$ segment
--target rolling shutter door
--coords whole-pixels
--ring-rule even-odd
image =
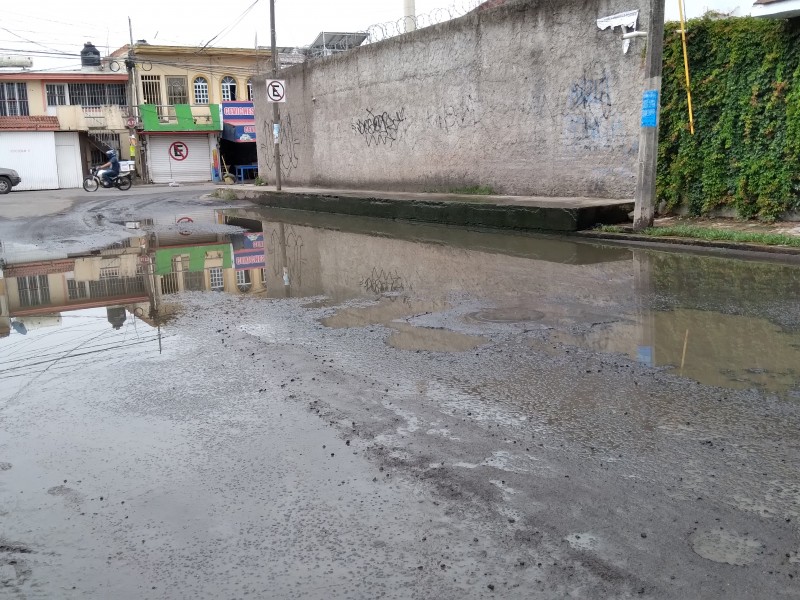
[[[17,170],[22,180],[15,190],[34,190],[59,189],[59,182],[56,159],[55,137],[53,132],[0,132],[0,166]]]
[[[211,159],[208,135],[193,135],[175,136],[160,135],[156,136],[148,136],[148,154],[150,174],[153,183],[188,182],[202,182],[211,180]],[[184,160],[177,160],[173,157],[174,151],[173,144],[183,145],[180,153],[185,155]]]

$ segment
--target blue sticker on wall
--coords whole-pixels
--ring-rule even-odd
[[[647,90],[643,92],[641,126],[655,128],[657,125],[658,110],[659,102],[659,94],[658,90]]]

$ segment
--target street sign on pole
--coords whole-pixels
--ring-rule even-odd
[[[268,103],[281,103],[286,102],[285,80],[274,80],[266,80],[267,94]]]

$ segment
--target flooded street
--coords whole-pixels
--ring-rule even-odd
[[[800,263],[583,243],[574,238],[490,232],[214,203],[195,192],[164,190],[159,194],[78,203],[49,215],[0,219],[0,598],[217,598],[336,599],[413,598],[800,598]]]

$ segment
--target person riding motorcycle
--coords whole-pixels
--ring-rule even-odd
[[[99,167],[103,186],[109,188],[113,186],[112,180],[120,174],[120,165],[115,150],[110,150],[105,153],[109,160]]]

